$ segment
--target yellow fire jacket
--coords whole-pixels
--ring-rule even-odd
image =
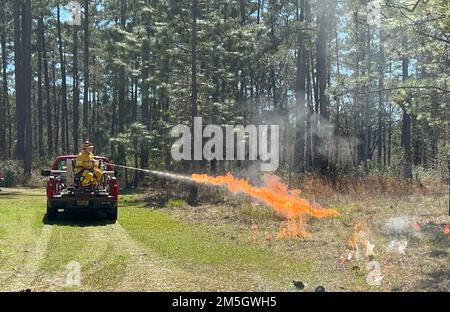
[[[93,170],[97,162],[94,159],[94,157],[93,153],[89,153],[85,151],[81,151],[77,156],[76,161],[76,171],[79,172],[82,170]]]

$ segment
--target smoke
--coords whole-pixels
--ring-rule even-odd
[[[317,152],[330,161],[335,163],[348,164],[352,163],[354,157],[354,148],[359,144],[359,140],[353,136],[345,137],[341,135],[336,135],[336,128],[330,121],[322,117],[319,114],[315,113],[309,117],[309,122],[311,125],[311,131],[312,141]]]
[[[285,104],[288,112],[284,111],[285,108],[275,107],[272,97],[262,97],[257,101],[249,101],[242,105],[242,112],[246,115],[249,123],[257,125],[279,125],[279,162],[281,166],[289,164],[293,165],[295,149],[296,135],[296,122],[304,123],[304,133],[305,151],[314,155],[320,155],[332,163],[343,165],[351,165],[356,159],[356,147],[360,145],[360,140],[354,136],[346,136],[343,132],[341,124],[338,131],[333,123],[316,113],[310,114],[306,106],[303,110],[298,110],[296,102],[294,98],[289,98]],[[260,181],[258,177],[261,175],[261,161],[259,160],[244,161],[246,169],[236,168],[239,172],[239,176],[245,176],[254,181]]]
[[[414,227],[416,223],[414,222],[414,218],[410,216],[401,216],[397,217],[392,217],[387,220],[384,224],[383,229],[385,234],[392,235],[396,237],[405,237],[414,238],[412,237],[418,238],[420,237],[420,233],[418,229]]]
[[[290,112],[286,117],[286,112],[280,112],[274,111],[272,99],[262,99],[259,106],[253,103],[255,107],[263,108],[257,112],[253,112],[252,118],[252,122],[258,124],[275,124],[280,126],[280,164],[287,163],[292,163],[295,151],[294,147],[296,139],[296,122],[304,123],[304,129],[308,130],[304,134],[305,150],[311,146],[306,146],[306,141],[312,142],[315,152],[324,157],[331,162],[346,165],[352,164],[356,158],[355,149],[361,142],[357,137],[343,135],[342,124],[339,128],[339,131],[333,123],[316,113],[310,114],[306,106],[303,110],[298,110],[295,99],[289,99],[287,105]],[[309,130],[307,128],[308,124],[311,126]]]
[[[256,185],[262,185],[263,182],[260,167],[261,160],[256,160],[258,161],[249,161],[247,166],[243,169],[239,169],[241,168],[235,170],[237,176],[240,177],[248,179],[249,182]]]

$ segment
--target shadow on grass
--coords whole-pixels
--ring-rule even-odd
[[[68,212],[58,213],[56,218],[49,221],[46,213],[42,220],[43,223],[48,225],[71,226],[77,227],[98,226],[104,226],[117,223],[116,221],[108,219],[103,218],[101,214],[97,213],[82,213]]]
[[[29,193],[17,191],[0,190],[0,198],[3,199],[16,199],[19,197],[25,196],[29,197],[30,196],[37,197],[41,197],[47,195],[45,194],[45,190],[41,193]]]
[[[0,198],[9,199],[14,199],[14,197],[18,196],[22,196],[25,195],[21,192],[13,191],[0,191]],[[7,196],[9,197],[4,197]]]
[[[146,208],[159,209],[165,208],[168,201],[168,199],[164,198],[146,198],[145,197],[144,202]]]
[[[126,198],[121,199],[119,205],[123,205],[129,207],[143,208],[147,208],[158,209],[166,207],[167,202],[168,202],[170,197],[168,196],[162,196],[159,194],[156,195],[152,193],[150,194],[140,193],[141,197],[137,198],[128,199]]]
[[[0,195],[18,194],[22,193],[21,192],[15,191],[13,191],[7,188],[6,189],[2,188],[0,188]]]
[[[146,192],[146,190],[147,189],[143,188],[124,187],[120,189],[120,195],[127,195],[142,194]]]

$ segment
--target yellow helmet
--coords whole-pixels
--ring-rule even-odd
[[[94,145],[89,141],[85,141],[83,144],[82,149],[85,149],[89,147],[94,147]]]

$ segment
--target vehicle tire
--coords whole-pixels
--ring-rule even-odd
[[[108,214],[107,215],[109,220],[113,221],[117,221],[118,217],[118,209],[117,205],[111,210],[113,211],[108,212]]]
[[[51,206],[50,203],[47,203],[47,220],[55,220],[58,212],[58,209]]]

